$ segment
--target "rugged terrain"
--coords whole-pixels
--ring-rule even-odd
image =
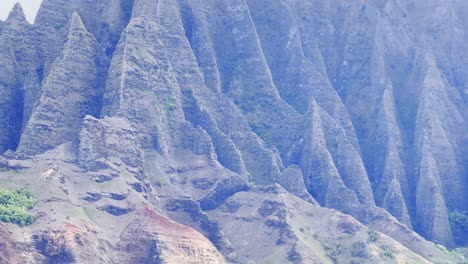
[[[467,239],[454,232],[449,219],[450,213],[468,211],[468,197],[466,103],[468,99],[468,1],[461,0],[69,0],[44,0],[34,24],[27,23],[19,3],[0,25],[0,185],[2,189],[28,188],[37,199],[35,224],[24,227],[0,223],[0,262],[8,263],[464,263],[463,255],[444,249],[466,246]]]

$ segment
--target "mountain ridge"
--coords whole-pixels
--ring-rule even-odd
[[[454,211],[468,211],[466,144],[466,73],[468,69],[466,50],[467,22],[462,18],[463,2],[454,0],[444,4],[439,1],[341,1],[258,1],[140,0],[84,1],[44,0],[33,25],[27,23],[18,4],[0,27],[1,58],[0,91],[0,150],[4,160],[0,177],[5,186],[15,186],[13,174],[26,181],[26,173],[53,172],[83,184],[40,177],[31,181],[47,181],[77,206],[100,212],[102,218],[135,217],[147,206],[157,213],[198,231],[212,254],[197,256],[201,262],[220,261],[221,254],[228,262],[266,261],[266,256],[247,259],[235,234],[218,216],[228,212],[227,219],[235,215],[230,209],[234,199],[258,207],[248,196],[260,201],[262,192],[298,197],[311,212],[334,208],[391,238],[390,245],[402,244],[406,251],[436,263],[452,263],[450,257],[424,239],[450,247],[461,246],[459,234],[453,234],[449,215]],[[290,238],[278,245],[281,261],[322,263],[300,241],[304,239],[291,225],[283,223],[285,213],[280,210],[274,223],[267,221],[266,227]],[[187,251],[161,251],[157,243],[173,243],[163,238],[145,250],[161,255],[160,263],[170,263]],[[102,221],[87,215],[81,221],[94,225],[104,234],[110,232]],[[341,263],[347,253],[332,256],[338,249],[327,245],[325,259]],[[130,261],[130,256],[112,260],[110,255],[117,249],[110,246],[103,251],[110,256],[103,263]],[[27,231],[35,235],[51,216],[47,214]],[[130,198],[112,199],[113,188],[127,191]],[[243,218],[245,226],[262,221],[261,217]],[[136,235],[148,238],[147,231],[135,229]],[[10,164],[22,164],[25,169],[12,170]],[[34,186],[27,186],[35,193],[40,191]],[[85,190],[89,184],[95,191]]]

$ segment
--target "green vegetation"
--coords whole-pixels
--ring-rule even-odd
[[[394,257],[392,252],[390,251],[384,251],[382,254],[383,257],[386,258],[393,259]]]
[[[177,108],[176,104],[176,100],[172,98],[168,98],[165,102],[165,107],[167,111],[172,112],[170,111],[175,111]]]
[[[255,186],[256,184],[255,179],[253,175],[249,174],[247,178],[248,184],[251,186]]]
[[[366,259],[364,258],[368,258],[367,248],[367,244],[363,241],[357,241],[359,242],[355,242],[352,246],[351,255],[354,257],[361,258]]]
[[[337,244],[336,244],[331,248],[325,248],[327,251],[327,256],[331,259],[333,263],[337,263],[338,262],[338,258],[339,256],[344,254],[346,250],[344,246],[340,243]]]
[[[392,250],[386,246],[381,246],[381,248],[383,251],[381,254],[382,257],[385,258],[390,259],[394,259],[394,256]]]
[[[464,246],[468,245],[468,211],[461,212],[457,211],[453,211],[449,213],[449,218],[452,231],[455,241],[458,245]]]
[[[34,215],[28,212],[28,210],[33,208],[36,202],[31,192],[25,189],[13,190],[0,189],[0,221],[8,223],[14,223],[20,225],[20,226],[29,225],[33,223],[35,219]]]
[[[444,246],[439,244],[435,244],[435,246],[443,252],[443,253],[447,255],[447,259],[451,261],[450,263],[463,264],[468,264],[468,259],[466,256],[468,252],[468,250],[465,248],[457,248],[453,250],[449,250]]]
[[[164,179],[159,179],[156,181],[156,185],[159,187],[163,187],[167,185],[167,181]]]
[[[269,136],[268,131],[268,130],[272,127],[267,124],[260,122],[252,121],[254,122],[250,122],[249,124],[253,132],[255,133],[261,138],[269,145],[273,144],[272,143],[272,141]]]
[[[376,242],[378,239],[378,235],[380,234],[376,233],[378,232],[372,229],[371,228],[368,232],[369,237],[368,240],[370,242]]]

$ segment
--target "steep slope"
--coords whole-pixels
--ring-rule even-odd
[[[1,79],[2,91],[1,115],[3,119],[0,135],[0,152],[17,148],[21,128],[21,121],[23,114],[22,106],[26,92],[31,88],[23,87],[23,83],[27,80],[29,74],[35,74],[35,70],[39,67],[39,63],[34,40],[37,39],[35,28],[28,23],[20,5],[16,4],[3,25],[0,34],[0,40],[2,43],[2,75]]]
[[[2,153],[10,149],[14,149],[17,141],[18,134],[17,132],[19,127],[18,120],[20,120],[20,114],[18,111],[20,108],[18,104],[20,102],[19,97],[19,87],[16,72],[16,61],[12,47],[11,41],[4,32],[0,37],[0,41],[2,46],[1,53],[2,60],[1,61],[2,68],[0,86],[1,84],[0,103],[1,101],[0,110],[1,115],[0,136],[0,149]]]
[[[331,263],[364,262],[456,263],[457,258],[424,239],[451,247],[458,246],[449,216],[455,211],[467,211],[466,122],[467,24],[463,1],[337,0],[261,0],[257,1],[173,0],[44,0],[34,25],[27,22],[18,4],[0,26],[0,183],[8,188],[27,187],[38,197],[38,221],[29,227],[1,226],[0,234],[8,242],[0,251],[5,259],[13,261],[19,253],[31,262],[164,263],[237,263],[256,262]]]
[[[41,94],[22,135],[17,151],[29,155],[40,154],[59,145],[76,138],[78,134],[82,118],[87,114],[95,115],[99,112],[102,89],[99,85],[99,68],[102,58],[97,43],[85,28],[78,14],[74,13],[71,19],[64,47],[60,55],[52,65],[51,70],[42,87]]]
[[[234,195],[216,210],[209,213],[221,223],[221,227],[231,239],[233,247],[239,254],[240,263],[247,263],[252,260],[258,263],[348,263],[352,261],[362,263],[406,263],[430,263],[420,256],[411,252],[393,239],[366,227],[351,217],[332,210],[312,205],[288,193],[279,186],[272,186],[267,188],[258,188],[250,192],[240,192]],[[443,256],[427,247],[425,255],[436,254],[435,258]],[[264,248],[269,250],[258,250],[258,248]],[[443,262],[443,258],[438,260]],[[446,259],[448,264],[450,259]]]
[[[62,160],[69,158],[73,155],[68,147],[62,147],[49,155],[37,156],[40,161],[10,161],[23,169],[16,171],[15,181],[11,181],[12,172],[1,172],[0,183],[3,188],[25,187],[24,182],[37,198],[37,204],[34,211],[39,217],[33,226],[21,227],[11,224],[0,224],[0,237],[2,237],[2,247],[0,251],[0,261],[7,263],[180,263],[226,263],[224,259],[208,239],[193,229],[175,222],[157,212],[138,192],[125,183],[133,178],[128,173],[120,172],[118,178],[104,184],[78,167]],[[33,174],[35,179],[29,179]]]

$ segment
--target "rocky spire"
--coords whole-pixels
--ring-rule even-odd
[[[139,16],[144,16],[153,20],[155,20],[159,19],[158,15],[158,9],[160,5],[159,2],[162,2],[158,0],[154,1],[150,0],[134,0],[134,2],[132,10],[132,18],[141,17]]]
[[[59,145],[76,139],[84,116],[88,114],[97,116],[100,105],[100,96],[102,92],[97,84],[97,69],[94,59],[98,57],[96,49],[97,44],[93,37],[87,31],[79,15],[75,12],[71,18],[65,43],[60,55],[52,65],[50,73],[43,84],[42,93],[25,128],[18,150],[19,152],[31,155],[42,153]]]
[[[18,1],[14,6],[12,10],[11,10],[5,23],[11,25],[9,26],[21,27],[27,25],[29,25],[29,23],[26,18],[22,7],[20,3]]]
[[[17,3],[10,13],[4,25],[3,33],[15,44],[11,47],[14,51],[16,60],[18,64],[18,74],[20,79],[24,79],[30,70],[36,70],[40,68],[40,63],[38,55],[38,49],[39,45],[37,32],[35,27],[26,20],[21,4]]]
[[[360,196],[364,194],[358,189],[353,189],[357,186],[348,181],[346,185],[339,172],[338,166],[342,167],[347,165],[341,164],[341,160],[335,161],[333,153],[337,154],[340,150],[332,149],[328,149],[329,144],[326,137],[327,132],[325,122],[331,122],[331,118],[326,116],[325,111],[318,106],[315,100],[312,100],[307,114],[308,115],[305,135],[304,148],[302,155],[301,168],[303,172],[306,186],[312,194],[322,206],[332,207],[357,216],[362,216],[362,210]],[[337,155],[342,155],[345,153],[341,153]]]
[[[410,199],[408,184],[404,167],[399,154],[399,151],[394,144],[390,143],[387,149],[384,166],[382,172],[382,176],[375,194],[378,205],[379,205],[385,208],[398,219],[411,228],[411,223],[407,203]],[[393,197],[396,199],[389,199]]]
[[[1,56],[0,63],[2,69],[0,75],[0,84],[4,87],[0,93],[2,98],[0,106],[4,112],[1,116],[5,118],[2,122],[5,126],[1,129],[0,135],[1,139],[0,148],[1,153],[7,149],[15,149],[18,143],[19,135],[21,132],[23,95],[21,89],[22,84],[25,80],[28,71],[37,69],[39,65],[36,49],[37,37],[34,29],[26,20],[21,6],[18,2],[10,13],[7,19],[3,24],[0,33]]]
[[[180,104],[180,88],[175,79],[172,70],[165,48],[158,38],[158,27],[156,23],[148,21],[145,17],[133,18],[124,32],[115,52],[110,68],[102,112],[103,116],[115,116],[124,117],[132,121],[139,131],[141,143],[144,148],[154,148],[162,154],[167,155],[171,147],[169,143],[171,138],[177,138],[177,132],[169,133],[170,129],[176,129],[182,115],[182,110]],[[172,123],[175,127],[171,128]]]
[[[432,52],[428,50],[421,65],[423,74],[421,82],[421,90],[418,109],[415,134],[415,146],[420,164],[423,159],[423,150],[432,154],[435,165],[440,173],[439,175],[442,185],[440,186],[445,194],[444,197],[447,204],[450,209],[462,208],[467,193],[462,189],[466,188],[466,182],[463,178],[463,168],[459,162],[457,157],[461,157],[463,137],[460,133],[464,127],[464,119],[457,106],[461,104],[461,99],[455,88],[445,79],[436,62]]]
[[[406,225],[407,227],[412,228],[411,220],[406,204],[405,197],[403,196],[402,187],[398,178],[394,176],[387,185],[385,195],[381,204],[383,208],[384,208],[390,213],[394,216],[402,223]],[[386,178],[390,178],[388,175],[395,175],[391,172],[385,171],[386,175],[385,174]],[[388,181],[387,179],[384,181]]]
[[[9,149],[15,149],[22,134],[18,152],[30,155],[39,154],[79,139],[78,150],[70,153],[91,174],[118,167],[131,173],[141,186],[135,189],[150,194],[152,188],[169,200],[190,196],[191,205],[183,210],[215,211],[231,194],[247,189],[247,179],[254,185],[269,185],[278,182],[290,192],[314,204],[314,197],[321,204],[353,215],[363,222],[387,221],[389,234],[403,243],[412,243],[393,232],[400,222],[433,240],[450,245],[452,241],[448,215],[452,210],[467,210],[466,196],[465,121],[463,94],[466,73],[463,36],[467,24],[456,7],[456,1],[430,0],[415,0],[438,8],[407,12],[398,0],[323,1],[241,0],[219,1],[186,0],[44,0],[35,25],[28,24],[19,5],[15,6],[8,20],[0,25],[0,154]],[[410,23],[420,15],[428,27]],[[183,215],[181,219],[191,226],[193,218]],[[55,151],[34,158],[40,161]],[[415,41],[426,38],[424,46]],[[109,69],[107,60],[113,60]]]
[[[417,228],[425,237],[438,243],[450,246],[453,246],[453,239],[448,216],[448,209],[444,198],[447,194],[443,192],[442,184],[440,180],[440,173],[433,156],[427,144],[425,144],[423,148],[422,159],[419,168],[419,176],[417,188],[416,201],[417,208],[416,213]]]
[[[2,153],[9,149],[15,149],[17,142],[18,122],[20,122],[20,116],[18,112],[20,102],[18,84],[18,77],[16,73],[17,63],[14,55],[13,44],[6,34],[0,34],[0,93],[0,153]]]
[[[467,183],[463,176],[463,169],[458,157],[462,156],[463,137],[459,133],[464,129],[464,118],[457,108],[461,100],[455,88],[451,86],[440,69],[435,59],[432,49],[428,47],[421,51],[415,64],[420,74],[420,87],[419,102],[416,119],[415,137],[416,169],[415,175],[418,180],[416,198],[416,218],[420,232],[427,238],[444,244],[451,245],[453,241],[447,214],[452,210],[463,210],[465,206]]]
[[[411,223],[409,213],[406,204],[410,199],[408,182],[404,164],[401,159],[402,143],[401,137],[402,137],[397,119],[393,94],[393,86],[389,83],[383,92],[381,100],[375,120],[376,126],[370,132],[368,144],[371,145],[365,150],[372,156],[368,157],[368,172],[372,180],[375,184],[375,196],[377,205],[384,207],[398,219],[411,228]]]
[[[313,96],[317,103],[344,128],[348,138],[358,150],[359,146],[350,117],[343,103],[328,79],[322,57],[317,46],[317,40],[311,30],[314,26],[297,23],[294,17],[295,7],[290,8],[286,2],[278,1],[260,2],[253,0],[247,2],[252,13],[257,14],[252,17],[254,24],[259,25],[256,29],[266,61],[272,73],[272,77],[281,97],[298,112],[303,113],[307,112],[308,106]],[[281,23],[271,23],[271,11],[276,13]],[[261,12],[266,9],[270,12]]]

